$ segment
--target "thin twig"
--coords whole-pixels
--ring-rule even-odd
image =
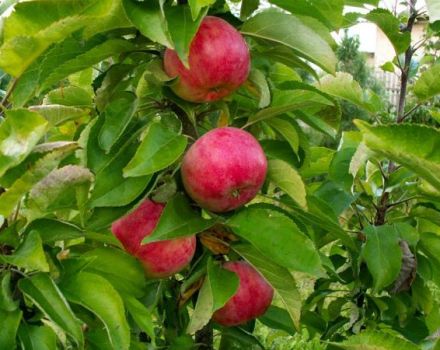
[[[6,107],[5,106],[8,100],[11,95],[17,84],[19,79],[18,78],[14,78],[16,79],[13,79],[12,83],[8,89],[4,97],[1,102],[1,107],[2,109],[6,109]]]
[[[405,113],[401,119],[402,122],[411,114],[420,107],[423,105],[419,103],[420,104],[416,104],[415,106]]]

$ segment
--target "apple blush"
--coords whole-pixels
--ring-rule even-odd
[[[267,161],[264,153],[258,141],[249,133],[241,129],[230,127],[223,127],[211,130],[198,139],[189,149],[184,157],[181,169],[183,183],[188,195],[202,207],[213,212],[225,212],[233,210],[245,204],[254,198],[264,183],[267,171]]]
[[[186,237],[149,243],[142,245],[142,240],[153,232],[156,226],[165,205],[146,199],[137,209],[116,221],[112,225],[111,230],[122,244],[127,252],[139,259],[142,263],[147,276],[151,278],[166,278],[178,272],[188,265],[192,259],[196,248],[196,240],[195,236]]]
[[[229,95],[243,84],[247,79],[250,68],[250,56],[248,46],[239,32],[227,22],[217,17],[207,16],[202,21],[198,31],[190,44],[188,60],[190,68],[186,68],[174,50],[166,49],[164,57],[164,69],[168,76],[178,78],[171,87],[178,96],[188,101],[200,103],[215,101]]]
[[[246,262],[242,261],[237,261],[233,262],[226,262],[222,267],[236,273],[239,279],[239,286],[236,292],[223,307],[216,311],[213,316],[214,321],[224,326],[236,326],[247,322],[264,314],[272,302],[274,292],[273,289],[261,275],[250,265]]]

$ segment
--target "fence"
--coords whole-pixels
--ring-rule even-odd
[[[392,106],[397,107],[399,98],[400,85],[400,77],[395,73],[387,72],[380,70],[375,71],[375,76],[383,85],[385,89],[387,97],[389,102]]]

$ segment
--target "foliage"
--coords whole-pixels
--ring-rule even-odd
[[[38,0],[5,2],[0,5],[3,22],[0,51],[2,111],[0,127],[0,349],[212,349],[212,333],[218,349],[435,349],[439,347],[440,227],[440,143],[438,97],[438,55],[432,54],[428,63],[414,66],[411,33],[414,22],[423,15],[410,0],[407,13],[399,15],[379,8],[377,0],[270,0],[276,8],[257,11],[259,0],[238,0],[241,10],[235,17],[224,0],[163,1],[111,0]],[[213,128],[228,125],[245,129],[257,137],[269,161],[269,172],[262,190],[250,204],[231,213],[215,214],[199,208],[185,193],[178,173],[183,155],[193,141]],[[196,104],[182,100],[171,91],[175,80],[164,72],[162,62],[165,47],[174,48],[184,62],[201,21],[206,14],[222,17],[241,31],[251,49],[252,69],[248,79],[238,91],[219,102]],[[167,203],[157,228],[147,242],[198,234],[197,252],[189,267],[169,279],[147,279],[139,261],[124,251],[110,230],[111,223],[137,207],[146,197]],[[378,24],[397,51],[393,64],[401,77],[401,101],[392,120],[382,120],[385,109],[366,71],[355,40],[345,38],[339,51],[330,33],[354,24],[361,19]],[[210,321],[213,312],[224,304],[236,288],[236,279],[220,268],[223,261],[246,259],[277,291],[272,307],[256,321],[227,329]],[[437,2],[428,2],[432,22],[429,27],[431,43],[438,40],[440,27]],[[419,124],[403,123],[420,107],[435,121],[420,118]],[[318,134],[332,138],[337,147],[323,147],[312,136]],[[350,125],[340,125],[354,119],[354,110],[342,106],[353,106],[367,117]],[[343,12],[346,5],[372,10],[367,15]]]

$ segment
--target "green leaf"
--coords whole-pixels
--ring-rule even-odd
[[[403,53],[407,50],[411,43],[411,33],[407,31],[403,32],[400,29],[400,21],[389,10],[378,8],[368,13],[365,17],[368,20],[376,24],[382,31],[387,37],[393,46],[397,55]]]
[[[367,147],[378,154],[388,158],[406,167],[427,181],[433,186],[440,190],[440,131],[434,128],[420,125],[411,124],[378,126],[372,126],[357,119],[355,123],[363,134],[363,140]]]
[[[334,73],[337,60],[333,51],[327,42],[301,21],[298,17],[276,11],[266,11],[256,15],[245,22],[242,28],[242,33],[249,36],[259,39],[263,39],[273,43],[277,43],[282,44],[294,50],[296,54],[314,63],[330,73]]]
[[[166,205],[162,213],[155,229],[152,234],[144,238],[143,243],[148,243],[156,241],[165,240],[180,237],[194,235],[205,230],[214,225],[215,221],[203,219],[200,214],[193,210],[186,196],[178,192]]]
[[[251,125],[257,122],[269,119],[283,114],[315,105],[316,103],[312,101],[303,100],[295,103],[285,105],[269,107],[261,110],[254,114],[250,116],[246,125],[247,126]]]
[[[203,8],[211,5],[215,3],[216,0],[190,0],[188,1],[191,11],[191,13],[193,21],[195,21],[198,17],[200,13],[200,12]]]
[[[393,62],[389,61],[387,62],[386,62],[382,65],[380,67],[383,71],[388,72],[394,73],[395,71],[395,64],[394,66]]]
[[[89,21],[84,29],[83,34],[84,38],[90,38],[96,34],[106,32],[115,29],[132,28],[132,25],[126,15],[123,6],[122,1],[100,0],[102,1],[106,11],[104,14],[95,20]]]
[[[93,65],[111,56],[135,49],[134,45],[129,41],[121,39],[109,39],[103,43],[94,47],[88,51],[72,59],[65,62],[59,66],[53,71],[51,73],[42,84],[40,91],[43,91],[61,80],[71,74],[80,71]]]
[[[440,4],[435,0],[426,0],[427,8],[428,8],[429,18],[430,22],[433,23],[440,20]]]
[[[202,20],[205,15],[204,11],[200,12],[197,18],[193,21],[191,10],[187,5],[183,5],[179,6],[166,6],[164,9],[169,31],[174,45],[174,49],[182,62],[187,67],[189,67],[188,57],[190,45],[199,27]]]
[[[109,338],[112,345],[115,349],[128,350],[130,345],[130,330],[125,315],[124,305],[120,296],[110,283],[104,278],[98,275],[87,272],[81,272],[75,275],[71,275],[61,283],[60,288],[68,300],[73,303],[79,304],[92,312],[98,316],[104,324]]]
[[[289,205],[291,214],[295,217],[307,224],[318,227],[325,232],[328,232],[327,241],[326,243],[339,239],[346,247],[355,252],[359,250],[354,242],[352,237],[344,231],[335,217],[332,217],[331,211],[327,205],[325,213],[316,203],[317,198],[313,196],[308,196],[308,207],[309,211],[304,210],[298,206],[289,198],[282,198],[283,202]]]
[[[105,117],[105,121],[101,128],[99,135],[99,143],[102,149],[108,153],[110,150],[120,138],[126,129],[132,118],[137,108],[137,100],[135,94],[128,92],[124,92],[113,99],[106,107],[103,113]]]
[[[310,155],[309,162],[305,164],[300,170],[301,175],[305,178],[313,177],[327,173],[335,151],[324,147],[310,147]]]
[[[282,84],[283,83],[291,81],[302,81],[302,80],[301,76],[297,73],[295,69],[292,68],[287,65],[278,62],[271,66],[271,67],[269,76],[271,81],[273,81],[277,86]]]
[[[145,292],[146,283],[143,269],[138,260],[121,250],[108,247],[103,247],[94,249],[86,253],[81,257],[86,258],[91,258],[91,262],[87,264],[86,271],[101,275],[103,277],[113,285],[116,290],[126,295],[131,295],[138,298],[143,296]]]
[[[132,23],[144,36],[169,48],[173,48],[165,17],[159,1],[142,1],[142,2],[134,0],[122,0],[125,12]]]
[[[284,141],[276,140],[259,140],[260,143],[263,149],[265,154],[268,159],[278,159],[283,161],[294,167],[300,166],[297,158],[290,147],[288,142]]]
[[[23,109],[18,109],[14,110],[6,110],[6,119],[2,122],[0,122],[0,178],[9,169],[19,164],[32,150],[45,133],[47,129],[48,123],[43,117],[36,113]]]
[[[399,244],[400,236],[393,226],[386,225],[382,226],[369,226],[364,229],[364,232],[366,236],[366,242],[362,252],[362,256],[366,263],[373,277],[374,287],[375,291],[379,291],[391,284],[398,277],[401,266],[402,253]]]
[[[91,94],[87,91],[79,87],[74,86],[70,85],[65,87],[52,90],[45,96],[44,101],[44,105],[59,105],[77,107],[81,108],[88,107],[92,107],[93,103]]]
[[[379,4],[379,0],[345,0],[345,4],[348,6],[361,7],[361,8],[365,6],[366,5],[371,5],[375,7],[377,7]]]
[[[285,192],[296,202],[302,207],[306,209],[307,207],[306,194],[306,190],[305,185],[301,177],[296,170],[287,163],[281,160],[275,159],[273,160],[269,160],[268,165],[268,171],[267,178],[274,183],[281,189]]]
[[[288,142],[295,154],[298,154],[299,148],[299,142],[300,142],[298,133],[296,128],[293,122],[290,118],[277,117],[266,121],[267,124],[280,134],[281,134],[284,139]]]
[[[47,317],[61,328],[74,339],[78,347],[83,347],[84,340],[80,322],[75,316],[63,295],[48,274],[41,273],[22,279],[19,281],[18,285],[20,289],[41,310]]]
[[[0,282],[0,310],[9,311],[13,311],[17,309],[18,307],[18,302],[14,301],[12,294],[11,287],[11,273],[10,271],[6,271],[3,275]]]
[[[335,347],[347,350],[416,350],[420,348],[413,343],[407,340],[402,337],[398,337],[388,332],[370,331],[366,331],[352,336],[346,340],[341,343],[330,343]]]
[[[354,176],[353,176],[350,168],[352,160],[358,147],[362,140],[362,134],[356,131],[344,131],[342,135],[338,149],[334,154],[334,155],[328,170],[330,180],[339,185],[349,194],[353,185]]]
[[[20,322],[22,318],[22,310],[18,309],[14,311],[5,311],[0,308],[0,318],[1,322],[0,333],[0,349],[16,349],[16,335]]]
[[[296,329],[300,330],[301,304],[301,298],[295,281],[291,273],[286,269],[270,261],[251,245],[242,243],[231,246],[234,250],[252,265],[255,269],[259,271],[277,293],[283,303],[291,318]]]
[[[24,349],[29,350],[57,350],[57,337],[53,329],[48,326],[30,326],[23,322],[20,326],[18,333],[20,341],[22,344]]]
[[[14,106],[23,106],[27,101],[33,97],[37,90],[50,73],[65,62],[76,57],[86,51],[101,43],[105,40],[105,36],[97,36],[85,42],[79,35],[72,35],[61,42],[53,45],[48,49],[24,71],[17,83],[11,97]],[[68,101],[72,99],[72,95],[78,93],[79,88],[73,89],[72,85],[56,89],[54,92],[54,102],[50,99],[46,98],[44,104],[64,104],[64,101]],[[79,96],[74,98],[74,100],[80,100],[78,104],[66,104],[79,107],[91,107],[92,102],[90,94],[86,93],[86,99],[84,99],[84,92]]]
[[[276,44],[262,48],[261,49],[261,56],[272,61],[281,63],[291,68],[299,68],[307,72],[317,80],[320,78],[315,70],[306,62],[296,55],[296,51],[288,47],[281,44]],[[252,53],[258,57],[258,53]]]
[[[124,300],[127,310],[136,323],[152,340],[153,346],[155,346],[155,339],[156,335],[155,334],[153,318],[152,314],[140,301],[135,298],[131,296],[124,296]]]
[[[10,187],[7,192],[0,195],[0,215],[8,216],[14,209],[17,204],[28,191],[32,189],[32,187],[47,175],[71,152],[78,146],[75,144],[69,144],[64,147],[57,149],[41,158]]]
[[[229,219],[227,223],[237,235],[245,239],[255,247],[270,260],[284,267],[291,269],[308,273],[317,276],[322,276],[323,272],[320,259],[317,250],[310,239],[300,231],[293,221],[285,215],[277,211],[255,207],[251,206],[240,211]]]
[[[424,253],[431,259],[440,263],[440,237],[438,234],[429,232],[425,232],[420,235],[420,246]]]
[[[187,144],[187,138],[168,129],[161,122],[153,122],[150,126],[141,144],[133,157],[123,171],[125,177],[133,177],[146,175],[150,175],[171,165],[181,156],[185,149]]]
[[[30,111],[38,113],[46,119],[51,125],[56,126],[62,125],[65,122],[78,119],[90,113],[90,111],[86,109],[76,107],[59,105],[41,105],[37,106],[33,106],[29,107]]]
[[[98,146],[98,134],[103,121],[102,117],[92,127],[88,138],[87,147],[87,164],[96,174],[94,187],[89,204],[92,207],[99,207],[122,206],[129,204],[142,193],[151,180],[151,176],[143,176],[135,178],[125,178],[123,175],[123,169],[127,164],[130,158],[135,154],[138,144],[129,139],[124,145],[119,145],[111,152],[107,154]]]
[[[0,67],[14,76],[20,76],[49,46],[62,40],[74,32],[106,15],[112,7],[112,2],[108,0],[96,1],[92,0],[70,1],[66,1],[60,2],[56,0],[38,1],[20,3],[15,6],[15,11],[6,19],[4,27],[4,42],[0,50]]]
[[[350,205],[357,198],[351,195],[351,191],[347,191],[343,189],[339,185],[334,182],[330,181],[324,181],[315,191],[313,194],[316,198],[319,198],[322,202],[330,204],[331,208],[328,209],[338,218]]]
[[[93,175],[89,169],[76,165],[68,165],[64,167],[54,170],[33,187],[29,194],[28,201],[28,205],[31,209],[34,205],[41,211],[50,211],[55,209],[73,206],[76,198],[78,187],[84,185],[89,186],[93,179]]]
[[[260,0],[243,0],[241,5],[240,14],[240,19],[244,20],[250,16],[255,10],[257,10],[260,4]]]
[[[30,271],[41,271],[45,272],[49,271],[49,266],[44,252],[43,247],[42,241],[39,235],[36,231],[31,231],[25,238],[23,242],[12,255],[0,255],[0,261],[20,267]]]
[[[265,76],[261,70],[252,69],[249,75],[247,82],[247,86],[254,94],[258,96],[259,100],[258,108],[262,108],[266,107],[270,104],[271,96],[269,86],[267,80]]]
[[[31,222],[27,228],[27,232],[34,230],[38,232],[41,238],[44,243],[53,243],[57,241],[76,239],[84,237],[85,233],[78,227],[70,223],[57,220],[43,218]]]
[[[221,327],[221,340],[219,350],[241,349],[264,350],[265,348],[261,343],[256,336],[249,331],[241,327]]]
[[[414,92],[418,99],[422,101],[426,101],[439,94],[440,94],[440,83],[438,77],[440,73],[440,64],[435,64],[437,65],[432,66],[422,73],[420,77],[417,80],[414,86]]]
[[[207,324],[215,311],[223,307],[226,303],[237,291],[239,284],[239,278],[235,273],[222,268],[221,266],[213,262],[211,257],[208,261],[207,270],[207,275],[200,291],[196,306],[187,329],[187,333],[192,334]]]
[[[271,305],[265,313],[264,315],[259,317],[258,320],[264,324],[272,329],[278,329],[282,330],[291,335],[295,335],[295,326],[290,315],[288,311],[277,306]],[[298,318],[300,315],[300,309],[298,312]]]
[[[338,29],[342,24],[343,17],[342,16],[344,5],[344,0],[298,0],[294,1],[286,0],[269,0],[269,2],[278,6],[296,15],[308,16],[316,19],[324,24],[331,29]]]
[[[327,75],[321,78],[318,87],[321,90],[330,95],[344,99],[369,112],[373,113],[378,111],[382,106],[376,103],[375,99],[365,93],[358,83],[353,78],[350,74],[343,72],[338,72],[335,76],[331,75]]]

